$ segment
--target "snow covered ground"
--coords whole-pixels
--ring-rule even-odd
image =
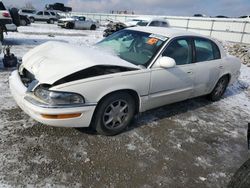
[[[202,97],[170,105],[144,113],[138,116],[128,131],[115,137],[108,137],[97,135],[87,129],[73,129],[49,127],[33,121],[18,108],[11,96],[8,87],[8,77],[11,71],[10,69],[5,70],[0,62],[0,179],[0,187],[15,187],[19,186],[42,187],[139,187],[226,187],[235,171],[249,158],[246,139],[247,124],[250,120],[250,67],[242,66],[240,80],[229,88],[221,101],[212,103]],[[96,31],[67,30],[59,28],[55,25],[41,24],[36,24],[26,27],[19,27],[19,33],[9,33],[4,44],[12,46],[12,51],[20,58],[30,49],[48,40],[62,41],[77,45],[90,45],[102,39],[102,27]]]

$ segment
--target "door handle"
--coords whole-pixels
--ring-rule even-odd
[[[191,71],[186,72],[189,74],[193,74],[193,72]]]
[[[221,64],[221,66],[219,66],[219,69],[223,69],[224,68]]]

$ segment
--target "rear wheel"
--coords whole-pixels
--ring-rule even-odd
[[[90,30],[96,30],[96,26],[95,25],[91,25]]]
[[[218,101],[223,95],[228,85],[229,81],[229,80],[228,76],[224,76],[220,78],[212,92],[208,95],[209,99],[213,101]]]
[[[49,19],[48,23],[50,24],[54,24],[54,20],[53,19]]]
[[[113,94],[109,95],[103,99],[97,107],[93,120],[93,125],[96,130],[99,134],[105,135],[109,135],[109,136],[118,134],[125,130],[133,118],[135,113],[135,102],[132,96],[127,93],[123,92]]]

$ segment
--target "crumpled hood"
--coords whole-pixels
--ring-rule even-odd
[[[64,77],[74,73],[88,68],[93,66],[100,65],[106,65],[126,67],[139,69],[138,66],[132,64],[128,62],[123,60],[117,56],[107,52],[93,47],[76,47],[72,45],[66,43],[60,42],[47,42],[29,51],[23,58],[23,62],[21,66],[31,72],[40,83],[48,84],[52,84],[58,80]]]

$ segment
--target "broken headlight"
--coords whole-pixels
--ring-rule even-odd
[[[35,96],[45,103],[46,103],[49,105],[69,105],[84,104],[85,102],[84,98],[80,95],[75,93],[65,92],[51,91],[46,88],[44,88],[40,86],[35,89],[34,94]]]

